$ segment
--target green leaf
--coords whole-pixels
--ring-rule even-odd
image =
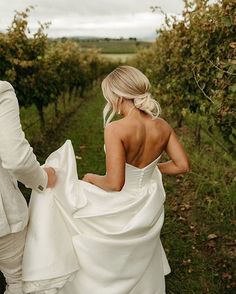
[[[231,18],[229,16],[225,16],[224,18],[223,16],[223,22],[226,27],[228,27],[232,26]]]
[[[233,85],[229,87],[229,91],[235,93],[236,91],[236,83],[234,84]]]
[[[219,80],[220,79],[223,77],[223,72],[217,72],[216,76]]]

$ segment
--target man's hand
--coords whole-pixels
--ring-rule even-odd
[[[53,188],[55,185],[57,181],[57,176],[55,170],[51,167],[45,167],[44,169],[46,172],[48,176],[48,179],[47,188]]]

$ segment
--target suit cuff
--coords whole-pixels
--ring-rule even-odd
[[[48,176],[45,170],[43,168],[43,177],[41,181],[41,183],[39,183],[36,190],[39,192],[44,192],[47,187],[48,181]]]

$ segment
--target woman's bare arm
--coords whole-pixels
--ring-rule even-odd
[[[190,168],[189,165],[189,161],[186,153],[182,145],[179,141],[173,129],[171,127],[171,130],[168,142],[166,146],[165,150],[167,154],[170,158],[172,160],[162,163],[158,163],[158,167],[161,172],[161,173],[166,174],[172,175],[177,174],[189,172]]]
[[[97,186],[105,190],[110,191],[120,191],[124,185],[125,179],[125,152],[124,147],[119,135],[120,129],[116,122],[115,122],[108,125],[105,129],[104,135],[106,151],[106,175],[102,176],[93,174],[86,174],[83,179],[84,180]]]

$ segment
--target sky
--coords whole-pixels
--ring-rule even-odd
[[[38,26],[38,21],[43,22],[52,22],[47,32],[50,37],[77,36],[109,37],[114,38],[125,37],[135,37],[139,39],[154,39],[156,35],[156,30],[162,26],[164,21],[162,14],[157,12],[151,12],[150,6],[160,6],[165,13],[181,17],[181,13],[183,9],[183,0],[90,0],[0,0],[0,31],[5,31],[10,24],[13,18],[15,10],[22,11],[31,4],[35,7],[30,15],[29,24],[33,33]]]

